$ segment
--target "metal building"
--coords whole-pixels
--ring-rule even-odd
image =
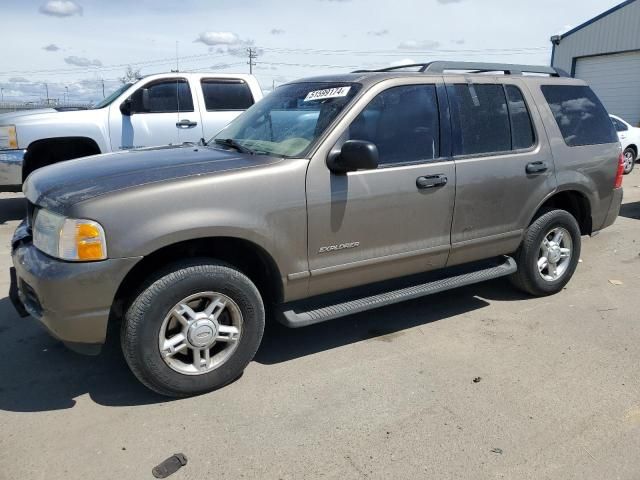
[[[575,77],[583,79],[589,83],[610,113],[618,115],[632,124],[640,126],[640,0],[627,0],[579,26],[561,35],[552,37],[553,49],[551,62],[552,66],[563,69]]]

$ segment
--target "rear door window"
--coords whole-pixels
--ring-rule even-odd
[[[503,86],[495,84],[456,84],[447,86],[452,113],[452,123],[454,134],[454,155],[470,155],[503,152],[511,150],[511,129],[506,97]]]
[[[254,104],[254,99],[250,88],[247,83],[241,80],[227,79],[202,79],[201,83],[205,104],[207,111],[245,110]]]
[[[505,89],[507,96],[509,112],[511,122],[512,146],[512,150],[525,149],[532,147],[535,142],[535,135],[533,126],[529,111],[522,93],[519,88],[513,85],[506,85]]]
[[[628,129],[628,128],[625,124],[614,118],[611,118],[612,121],[617,132],[621,132],[629,130]]]
[[[606,110],[592,90],[588,86],[565,85],[543,85],[541,88],[567,145],[571,147],[587,145],[615,143],[619,141],[611,120]]]

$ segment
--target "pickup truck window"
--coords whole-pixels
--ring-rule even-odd
[[[351,83],[330,83],[310,82],[290,84],[280,87],[238,117],[217,135],[215,139],[231,139],[242,146],[260,154],[274,155],[286,157],[304,157],[323,133],[352,100],[362,85]]]
[[[254,104],[254,99],[250,89],[246,82],[236,79],[202,79],[201,84],[206,110],[211,111],[245,110]]]
[[[133,83],[125,83],[101,101],[96,104],[92,109],[100,109],[105,107],[111,104],[115,100],[123,93],[133,85]]]
[[[358,116],[349,127],[349,138],[353,140],[363,140],[372,142],[378,147],[380,164],[392,164],[432,160],[439,157],[439,147],[440,139],[438,106],[435,85],[412,85],[391,88],[377,95]]]
[[[147,110],[143,112],[134,112],[137,113],[162,113],[185,112],[193,112],[194,109],[192,97],[188,82],[183,79],[173,79],[169,80],[163,80],[145,85],[149,95],[149,106]]]

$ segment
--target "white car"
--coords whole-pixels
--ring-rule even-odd
[[[16,190],[33,170],[57,162],[90,155],[137,148],[198,141],[202,138],[209,139],[243,111],[261,99],[263,95],[255,76],[242,74],[193,73],[152,74],[134,83],[126,84],[90,109],[72,110],[61,108],[22,111],[0,115],[0,190]]]
[[[629,174],[633,169],[638,156],[640,141],[640,128],[634,127],[619,117],[614,115],[610,115],[611,118],[623,148],[624,162],[624,175]]]

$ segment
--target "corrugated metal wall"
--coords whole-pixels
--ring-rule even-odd
[[[558,67],[571,72],[574,58],[635,50],[640,50],[640,0],[637,0],[629,4],[562,39],[559,45],[555,47],[553,66]]]
[[[589,57],[579,58],[576,64],[575,76],[588,82],[610,113],[617,115],[633,125],[638,125],[640,121],[640,51],[617,54],[613,54]]]

